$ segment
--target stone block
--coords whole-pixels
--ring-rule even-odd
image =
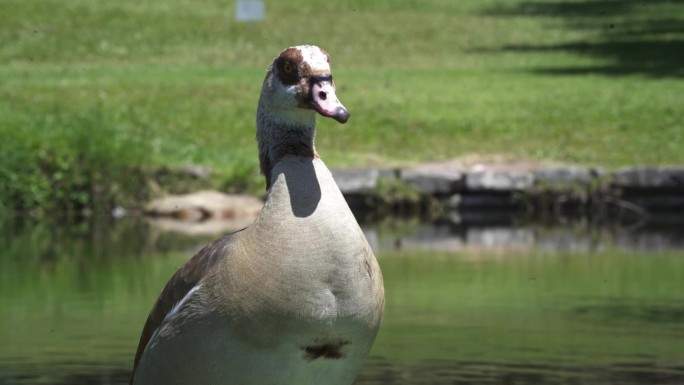
[[[601,173],[601,171],[596,169],[579,167],[557,167],[553,168],[542,168],[535,171],[535,180],[537,184],[554,185],[587,185],[597,179]]]
[[[613,175],[612,183],[615,187],[627,189],[669,189],[684,190],[684,168],[666,167],[661,168],[651,167],[634,167],[632,168],[624,168],[616,171]]]
[[[260,200],[254,197],[245,195],[230,195],[215,191],[201,191],[195,193],[180,195],[170,195],[153,200],[146,205],[144,212],[148,215],[156,217],[170,217],[191,222],[196,222],[211,219],[221,219],[230,220],[243,217],[248,223],[255,219],[264,204]]]
[[[535,179],[534,175],[531,171],[523,170],[479,170],[477,171],[471,171],[466,174],[465,181],[466,190],[471,191],[520,191],[528,189],[533,186]]]
[[[462,172],[454,170],[441,170],[417,169],[406,169],[400,171],[400,180],[410,186],[411,186],[424,195],[446,195],[455,193],[462,190],[464,182],[464,176]]]
[[[377,168],[353,168],[351,169],[335,169],[331,171],[334,179],[343,194],[347,195],[360,194],[367,194],[377,189],[380,178],[394,178],[396,173],[394,170]]]

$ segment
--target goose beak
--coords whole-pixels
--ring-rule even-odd
[[[336,91],[331,77],[328,76],[324,77],[311,77],[310,93],[311,107],[324,117],[330,117],[343,124],[347,122],[350,116],[351,115],[338,99],[336,95]]]

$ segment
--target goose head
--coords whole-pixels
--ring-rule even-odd
[[[260,109],[275,119],[290,124],[310,123],[317,113],[322,116],[332,118],[341,123],[345,123],[351,115],[337,98],[330,65],[330,56],[326,51],[316,46],[303,45],[288,48],[281,52],[274,60],[268,70],[263,86],[260,101]]]
[[[270,171],[280,158],[287,155],[308,156],[318,157],[314,145],[315,127],[315,119],[317,114],[327,118],[331,118],[345,124],[351,115],[338,99],[330,65],[330,56],[326,51],[316,46],[302,45],[287,48],[278,55],[269,67],[263,84],[257,111],[257,139],[259,146],[261,170],[266,178],[267,186],[270,186]]]

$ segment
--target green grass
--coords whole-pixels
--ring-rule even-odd
[[[0,0],[0,185],[0,210],[78,208],[112,204],[133,191],[145,188],[135,170],[189,164],[212,166],[225,189],[260,190],[254,135],[254,113],[262,78],[273,57],[286,46],[303,43],[319,44],[331,52],[339,96],[353,114],[346,126],[320,120],[317,148],[331,166],[405,163],[472,155],[617,167],[635,164],[684,164],[684,28],[684,4],[673,1],[637,2],[628,0],[544,1],[500,0],[362,1],[358,0],[267,2],[267,20],[254,26],[235,23],[233,2],[172,0],[145,2],[126,0],[116,2]]]

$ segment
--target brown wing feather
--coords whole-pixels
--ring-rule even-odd
[[[130,381],[132,385],[135,372],[143,353],[149,341],[154,333],[161,325],[166,316],[178,302],[182,300],[189,291],[200,282],[207,273],[219,260],[228,255],[236,237],[237,232],[216,240],[202,249],[179,269],[170,279],[160,294],[149,315],[142,332],[135,357],[133,371]]]

